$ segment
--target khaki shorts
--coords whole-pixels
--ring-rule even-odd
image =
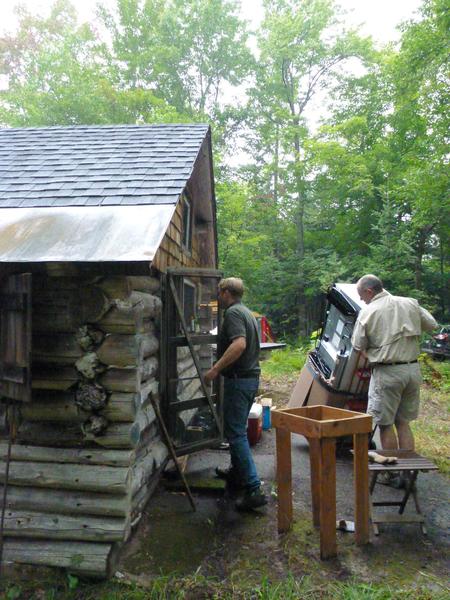
[[[419,410],[420,386],[422,379],[418,363],[401,365],[378,365],[373,368],[369,388],[369,399],[367,412],[373,417],[375,424],[383,426],[393,425],[396,419],[411,421],[418,417]]]

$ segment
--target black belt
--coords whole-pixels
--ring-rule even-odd
[[[418,361],[417,359],[412,361],[398,362],[392,362],[376,363],[372,364],[371,367],[380,366],[386,366],[401,365],[418,363]]]
[[[224,377],[232,379],[254,379],[259,378],[260,374],[261,373],[252,374],[248,374],[230,373],[232,374],[228,374],[224,375]]]

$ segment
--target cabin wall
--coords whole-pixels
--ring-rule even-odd
[[[168,228],[155,256],[152,262],[152,266],[162,272],[166,271],[168,267],[190,267],[217,268],[217,262],[215,236],[215,228],[212,221],[208,222],[200,215],[195,192],[195,177],[192,184],[187,187],[189,194],[189,202],[191,203],[192,215],[191,227],[192,245],[190,249],[185,248],[182,243],[183,237],[183,209],[184,195],[180,198]]]
[[[157,482],[159,474],[166,463],[168,452],[160,437],[149,395],[158,398],[159,380],[159,327],[161,311],[160,284],[158,277],[51,277],[47,275],[33,275],[32,402],[20,407],[16,438],[13,444],[5,522],[5,560],[71,567],[73,571],[94,575],[106,575],[110,569],[115,545],[128,538]],[[0,480],[4,481],[7,444],[4,437],[0,442],[1,463]]]

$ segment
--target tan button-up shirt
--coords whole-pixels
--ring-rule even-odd
[[[390,295],[388,291],[384,290],[372,298],[371,302],[360,311],[352,336],[352,344],[355,349],[365,351],[370,363],[408,362],[416,360],[419,354],[419,341],[422,331],[431,331],[439,325],[430,313],[421,307],[416,299]]]

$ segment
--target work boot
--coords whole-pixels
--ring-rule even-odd
[[[268,501],[266,495],[262,491],[260,487],[259,487],[251,491],[246,491],[243,496],[236,501],[235,506],[237,510],[242,511],[250,511],[261,507],[267,504]]]

